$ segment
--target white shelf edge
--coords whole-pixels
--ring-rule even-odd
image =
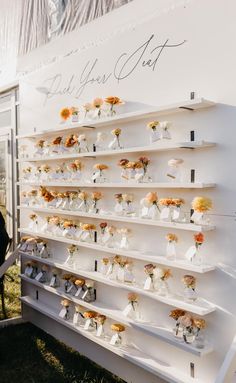
[[[76,183],[70,180],[62,182],[36,182],[38,181],[32,182],[24,182],[20,181],[16,183],[19,186],[34,186],[65,187],[69,187],[67,186],[78,188],[110,188],[127,188],[158,189],[162,188],[163,189],[194,189],[213,188],[217,185],[214,183],[197,182],[193,183],[189,182],[181,183],[162,182],[144,183],[119,183],[115,182],[99,183],[89,183],[84,182]]]
[[[150,107],[142,110],[120,114],[112,118],[106,118],[98,120],[93,121],[93,120],[84,121],[74,125],[70,124],[66,124],[57,128],[52,131],[43,131],[35,133],[23,135],[17,135],[15,139],[34,138],[46,135],[52,135],[66,131],[70,132],[70,131],[74,130],[88,126],[96,128],[97,127],[109,126],[115,124],[138,120],[148,118],[159,115],[170,114],[180,112],[192,111],[210,107],[215,105],[215,103],[211,101],[207,100],[203,98],[199,98],[194,100],[187,100],[167,105],[161,106]]]
[[[150,152],[166,151],[175,150],[182,150],[184,149],[189,150],[193,150],[206,148],[215,146],[216,144],[212,142],[198,141],[189,141],[185,142],[177,143],[172,143],[172,145],[162,145],[164,146],[158,145],[152,145],[140,147],[136,147],[126,148],[118,150],[107,150],[95,152],[77,153],[71,153],[66,155],[49,156],[45,156],[37,157],[37,156],[25,158],[18,158],[16,161],[20,163],[25,162],[30,162],[51,161],[73,159],[81,157],[81,158],[98,157],[118,155],[129,153]]]
[[[178,307],[180,308],[202,316],[209,314],[215,311],[216,307],[202,299],[201,298],[202,306],[197,304],[185,303],[180,295],[178,300],[176,295],[175,299],[174,297],[164,297],[159,295],[154,292],[145,291],[140,287],[118,282],[119,281],[114,281],[104,277],[99,272],[91,271],[79,270],[75,270],[65,265],[55,261],[54,260],[51,264],[56,267],[70,272],[76,275],[91,279],[104,284],[109,285],[116,288],[120,288],[131,291],[155,300],[164,304],[174,307]],[[40,258],[37,258],[39,262],[44,262],[44,259]],[[22,253],[26,256],[31,257],[25,253]]]
[[[35,233],[29,230],[25,229],[19,229],[19,232],[23,232],[23,233],[59,242],[71,244],[76,244],[77,246],[86,248],[111,254],[118,255],[125,257],[149,262],[157,264],[160,264],[175,268],[179,268],[183,270],[194,271],[192,272],[202,273],[211,271],[215,270],[215,267],[211,265],[204,265],[200,266],[189,264],[183,261],[171,261],[167,259],[163,256],[155,256],[154,254],[150,255],[134,250],[124,250],[116,248],[109,248],[105,246],[101,246],[95,243],[94,244],[90,243],[82,242],[71,239],[52,236],[48,234],[42,233]]]
[[[81,335],[125,359],[166,380],[170,383],[201,383],[198,379],[188,376],[184,374],[175,368],[167,365],[165,367],[163,362],[159,363],[148,355],[134,348],[129,347],[117,348],[111,345],[104,340],[100,339],[88,332],[82,329],[77,327],[70,322],[62,319],[57,316],[55,312],[46,305],[39,301],[35,301],[29,296],[19,298],[23,303],[38,311]]]
[[[70,295],[69,295],[58,289],[53,288],[47,285],[34,280],[27,277],[23,274],[20,274],[20,278],[28,283],[30,283],[58,296],[65,298],[78,305],[81,305],[100,314],[105,315],[111,319],[120,322],[133,328],[137,330],[148,334],[156,337],[162,341],[169,344],[200,357],[208,354],[212,352],[213,350],[212,346],[208,345],[203,349],[199,349],[195,347],[175,339],[172,333],[169,329],[155,327],[151,327],[148,322],[138,322],[124,316],[122,311],[114,308],[104,307],[104,302],[100,305],[96,301],[92,303],[89,303]]]
[[[197,232],[205,232],[215,230],[215,226],[209,225],[199,225],[192,223],[188,223],[168,222],[141,218],[135,217],[134,218],[117,216],[111,215],[104,215],[100,214],[96,215],[84,213],[84,215],[79,212],[75,212],[63,210],[61,211],[58,209],[35,208],[31,207],[28,209],[28,207],[21,207],[21,209],[27,209],[32,211],[44,213],[48,213],[53,214],[70,216],[83,217],[97,219],[102,219],[110,221],[123,222],[134,224],[139,224],[159,227],[168,228],[175,230],[183,230]]]

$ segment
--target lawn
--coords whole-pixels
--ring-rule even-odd
[[[18,275],[19,275],[20,270],[19,266],[15,265],[12,265],[7,271],[7,275],[5,276],[5,280],[4,284],[5,288],[5,303],[7,315],[7,318],[10,318],[18,316],[21,314],[21,307],[19,299],[20,293],[20,279]],[[0,304],[0,320],[5,319],[2,312],[1,303]]]
[[[0,382],[3,383],[94,383],[125,383],[124,381],[116,377],[91,361],[31,324],[25,323],[0,329]]]

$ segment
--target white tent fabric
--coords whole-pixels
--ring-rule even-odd
[[[15,73],[17,57],[28,53],[32,50],[48,42],[73,30],[77,29],[81,26],[133,0],[1,0],[0,11],[0,83],[12,81]]]

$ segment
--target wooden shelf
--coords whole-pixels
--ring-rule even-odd
[[[197,182],[193,183],[189,182],[181,183],[162,182],[156,183],[158,182],[148,183],[135,183],[111,182],[101,183],[75,182],[68,180],[69,181],[57,182],[39,182],[35,181],[33,182],[22,182],[24,181],[17,182],[17,185],[22,186],[34,186],[57,187],[69,187],[67,186],[78,188],[116,188],[114,189],[120,188],[147,189],[196,189],[213,188],[217,185],[215,183],[211,183]]]
[[[62,134],[67,133],[81,129],[92,128],[98,128],[115,125],[119,123],[126,123],[144,119],[152,118],[154,117],[181,112],[190,112],[210,107],[216,104],[211,101],[206,100],[203,98],[193,100],[188,100],[180,102],[162,106],[151,107],[136,111],[122,114],[119,114],[112,118],[105,118],[97,120],[91,120],[79,122],[78,124],[64,124],[57,127],[53,130],[47,130],[39,132],[16,136],[17,139],[31,139],[38,138],[44,136],[52,136],[58,134]]]
[[[212,265],[204,264],[199,266],[188,263],[183,259],[172,261],[163,256],[159,256],[154,253],[150,252],[145,253],[139,250],[123,250],[116,248],[110,248],[94,243],[95,244],[77,241],[72,239],[56,237],[49,234],[39,233],[35,233],[26,229],[20,229],[19,232],[35,236],[42,238],[69,244],[75,244],[80,247],[86,248],[111,254],[119,255],[124,257],[129,258],[140,260],[147,262],[152,263],[169,266],[169,267],[182,269],[198,273],[204,273],[215,270],[215,267]]]
[[[92,157],[92,158],[117,155],[147,152],[149,153],[154,152],[164,151],[181,150],[186,149],[188,150],[201,149],[215,146],[216,144],[211,142],[199,141],[187,141],[189,142],[174,143],[170,142],[166,143],[161,142],[155,145],[151,145],[147,146],[126,148],[118,150],[107,150],[95,152],[77,153],[71,153],[62,155],[48,156],[42,155],[44,156],[36,156],[25,158],[16,159],[18,163],[26,162],[51,161],[62,160],[75,159],[80,157],[83,158],[88,158]]]
[[[58,261],[51,259],[44,259],[32,256],[21,252],[25,256],[33,259],[37,259],[38,261],[69,272],[82,277],[91,279],[98,282],[102,283],[106,285],[131,291],[157,301],[165,304],[171,306],[180,308],[202,316],[206,315],[215,311],[215,306],[203,299],[199,298],[196,302],[190,303],[184,301],[182,296],[176,294],[172,296],[167,297],[158,295],[156,292],[152,292],[144,290],[141,287],[127,284],[116,281],[111,280],[100,273],[99,272],[74,269],[63,264]]]
[[[204,383],[196,378],[192,378],[177,369],[166,362],[159,360],[155,360],[150,356],[135,348],[134,347],[124,346],[120,348],[112,346],[104,340],[97,337],[91,333],[81,328],[76,326],[70,321],[66,321],[60,318],[57,313],[48,306],[44,304],[38,300],[37,301],[28,296],[20,297],[22,303],[45,315],[70,329],[94,342],[108,350],[138,366],[164,379],[170,383]]]
[[[21,279],[25,281],[43,289],[51,293],[70,300],[77,305],[81,305],[86,308],[107,316],[109,318],[122,323],[135,329],[148,334],[149,335],[154,336],[161,340],[185,351],[191,353],[200,357],[210,353],[214,350],[210,345],[206,345],[203,349],[199,349],[193,346],[180,341],[175,339],[172,333],[172,329],[164,328],[156,323],[143,322],[134,320],[126,317],[121,310],[107,306],[104,302],[100,302],[96,300],[95,302],[91,303],[86,302],[71,295],[65,293],[62,288],[56,288],[51,287],[47,284],[43,284],[35,280],[31,279],[27,277],[23,274],[20,274]]]

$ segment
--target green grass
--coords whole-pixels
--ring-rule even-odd
[[[0,382],[3,383],[125,383],[124,381],[116,377],[107,371],[91,361],[31,324],[27,323],[14,326],[10,326],[0,330]]]
[[[15,265],[12,265],[7,271],[7,275],[5,276],[5,280],[4,284],[5,288],[5,305],[7,314],[7,318],[12,318],[20,315],[21,311],[21,307],[19,299],[20,293],[20,280],[19,275],[18,277],[20,271],[19,266]],[[0,304],[0,320],[5,319],[2,312],[1,303]]]

